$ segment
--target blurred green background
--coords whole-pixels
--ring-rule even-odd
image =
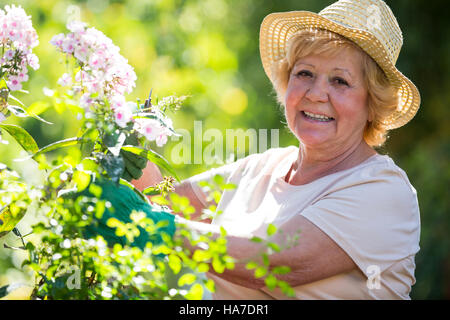
[[[41,43],[34,50],[40,60],[40,69],[30,72],[30,79],[24,86],[31,94],[19,96],[27,106],[37,101],[49,102],[42,88],[55,88],[56,81],[65,69],[62,56],[48,43],[53,35],[64,32],[67,20],[78,17],[110,37],[135,69],[138,79],[135,90],[128,98],[145,100],[151,87],[154,98],[173,95],[191,95],[181,110],[168,116],[173,118],[175,128],[189,130],[193,137],[189,145],[191,152],[182,155],[193,162],[194,140],[198,143],[201,133],[194,138],[194,121],[201,121],[202,130],[217,129],[225,136],[225,129],[267,129],[270,142],[270,129],[279,129],[279,145],[283,147],[298,143],[285,127],[282,115],[269,81],[265,75],[259,58],[258,39],[260,22],[268,13],[279,11],[302,10],[317,12],[334,1],[326,0],[285,0],[281,1],[257,0],[156,0],[140,1],[98,0],[78,1],[34,0],[12,1],[0,0],[1,7],[7,4],[21,5],[32,18]],[[406,171],[418,194],[422,222],[420,251],[416,257],[416,282],[411,293],[412,299],[450,299],[450,223],[449,192],[450,170],[449,161],[450,103],[450,23],[445,13],[446,0],[392,0],[387,2],[398,19],[404,35],[404,45],[396,66],[417,85],[422,97],[422,104],[416,117],[406,126],[392,132],[385,146],[379,151],[392,157],[397,164]],[[74,114],[67,110],[49,105],[40,116],[55,124],[48,125],[32,119],[8,119],[8,123],[18,123],[27,129],[36,139],[40,147],[57,140],[74,136],[78,127]],[[12,282],[25,282],[29,280],[19,267],[23,256],[15,251],[0,248],[0,286]],[[0,145],[0,161],[9,165],[30,180],[37,179],[35,166],[32,162],[18,163],[13,161],[20,153],[20,148],[13,141],[8,145]],[[185,164],[174,164],[182,179],[220,163]],[[170,161],[179,150],[180,141],[170,141],[165,147],[159,150]],[[19,226],[24,234],[34,217],[25,217]],[[7,235],[0,243],[15,244],[14,236]],[[209,144],[203,141],[203,148]]]

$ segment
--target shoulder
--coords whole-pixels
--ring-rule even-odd
[[[416,190],[410,182],[408,177],[404,170],[395,164],[392,158],[386,155],[379,155],[377,154],[354,168],[344,171],[338,175],[336,183],[334,187],[336,191],[341,190],[345,190],[349,192],[356,191],[361,198],[369,202],[377,202],[383,200],[384,203],[388,204],[403,202],[403,203],[416,202],[417,194]]]
[[[404,171],[396,165],[390,157],[386,156],[375,155],[354,168],[331,175],[320,184],[325,190],[317,200],[312,205],[302,212],[302,215],[319,227],[345,250],[364,271],[371,264],[383,266],[383,270],[393,263],[418,252],[419,248],[420,228],[420,215],[416,192]]]

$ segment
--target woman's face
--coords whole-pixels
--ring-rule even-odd
[[[287,122],[290,129],[306,148],[317,148],[329,150],[344,149],[360,143],[363,137],[363,131],[368,120],[367,91],[365,87],[362,68],[362,54],[354,49],[343,49],[333,56],[311,55],[299,59],[292,69],[289,80],[285,98],[285,110]]]

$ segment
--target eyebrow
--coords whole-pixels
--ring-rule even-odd
[[[351,72],[347,69],[343,68],[334,68],[333,71],[342,71],[347,73],[352,77],[353,77]],[[315,66],[311,64],[302,62],[299,62],[294,65],[294,66],[301,65],[305,65],[310,66],[314,68],[315,68]]]
[[[352,76],[351,72],[349,70],[342,68],[335,68],[332,70],[336,70],[341,71],[348,73],[351,77]]]

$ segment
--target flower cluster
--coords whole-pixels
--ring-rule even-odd
[[[158,146],[163,146],[167,141],[167,137],[174,133],[171,120],[165,116],[163,112],[153,113],[149,110],[142,111],[135,102],[128,102],[124,95],[131,92],[135,86],[136,74],[125,58],[119,53],[120,49],[106,36],[95,28],[87,28],[85,23],[78,21],[72,21],[66,26],[71,32],[67,34],[61,33],[56,35],[51,39],[50,43],[58,48],[61,52],[74,59],[80,67],[76,73],[64,73],[57,82],[60,86],[71,87],[73,94],[81,94],[80,105],[87,112],[102,106],[108,106],[112,111],[114,120],[117,126],[124,129],[132,125],[133,130],[150,141],[155,141]]]
[[[32,49],[39,43],[37,34],[32,25],[31,17],[26,15],[25,11],[20,7],[6,5],[4,10],[0,9],[0,44],[2,47],[2,55],[0,59],[0,76],[4,78],[10,91],[22,90],[22,83],[28,80],[28,65],[35,70],[39,68],[39,61],[36,55],[32,53]]]
[[[142,118],[136,118],[134,124],[134,128],[140,135],[144,136],[147,140],[156,142],[157,146],[161,147],[167,143],[168,137],[173,134],[173,129],[172,120],[169,118],[164,118],[164,124],[160,119]]]
[[[105,98],[110,101],[116,101],[113,107],[126,107],[123,95],[126,93],[130,93],[135,85],[136,75],[133,69],[125,58],[119,53],[120,49],[112,43],[112,41],[100,31],[94,28],[87,28],[85,23],[78,21],[73,21],[68,23],[67,27],[71,32],[66,35],[62,33],[54,36],[49,43],[55,46],[62,52],[76,59],[81,68],[74,77],[68,73],[63,74],[58,81],[59,84],[65,86],[72,86],[82,94],[81,103],[86,110],[100,100]]]

